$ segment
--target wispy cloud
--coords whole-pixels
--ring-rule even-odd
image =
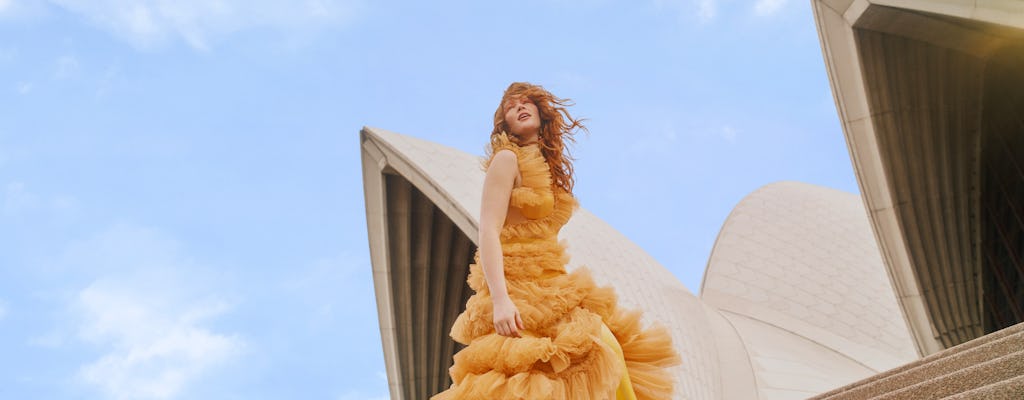
[[[43,1],[39,0],[0,0],[0,20],[4,20],[34,18],[38,17],[45,13],[44,9],[45,7]]]
[[[760,16],[769,16],[773,15],[779,11],[786,4],[788,0],[758,0],[755,4],[754,9],[755,13]]]
[[[169,399],[178,397],[217,368],[238,358],[246,350],[246,342],[240,335],[219,332],[208,325],[232,309],[233,302],[227,300],[223,289],[217,287],[217,280],[208,276],[207,270],[182,253],[181,244],[157,230],[123,222],[70,246],[64,253],[60,262],[67,270],[65,274],[93,276],[83,288],[75,291],[68,308],[74,322],[66,328],[67,334],[53,333],[38,338],[38,345],[60,344],[65,336],[96,347],[103,355],[80,366],[76,375],[77,381],[96,388],[109,399]]]
[[[268,28],[283,31],[304,30],[321,26],[344,23],[351,19],[356,12],[358,0],[311,0],[292,2],[264,0],[224,0],[218,1],[188,0],[49,0],[53,3],[69,11],[83,16],[94,24],[139,47],[149,48],[173,39],[183,40],[193,48],[206,51],[211,49],[213,42],[229,34],[253,28]]]
[[[654,0],[656,6],[662,8],[677,9],[686,17],[695,17],[700,23],[708,23],[715,19],[719,14],[720,0]],[[788,4],[790,0],[756,0],[753,6],[753,10],[756,15],[763,17],[768,17],[776,14]]]
[[[721,128],[720,132],[720,136],[728,142],[731,143],[736,143],[737,137],[737,130],[729,125],[726,125]]]
[[[711,21],[717,15],[717,0],[655,0],[655,5],[660,8],[679,9],[685,16],[695,16],[699,21],[703,23]]]
[[[714,18],[717,12],[717,6],[715,0],[698,0],[698,10],[697,14],[701,21],[705,22],[709,21]]]
[[[0,300],[0,320],[3,320],[6,316],[8,312],[8,307],[6,302],[1,299]]]
[[[25,95],[31,92],[33,85],[31,82],[20,82],[16,84],[15,89],[17,93],[21,95]]]
[[[245,346],[238,336],[220,334],[203,327],[202,323],[225,312],[229,308],[222,302],[191,304],[180,304],[178,299],[169,299],[168,293],[139,290],[138,282],[127,283],[103,280],[94,283],[78,294],[75,304],[83,319],[78,334],[82,339],[108,347],[108,352],[95,361],[81,367],[78,376],[85,382],[95,385],[112,398],[119,399],[151,398],[156,399],[174,398],[189,384],[203,375],[209,369],[225,362],[238,355]]]

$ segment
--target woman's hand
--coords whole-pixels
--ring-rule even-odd
[[[510,298],[506,296],[502,298],[495,298],[493,301],[493,306],[494,326],[496,331],[499,335],[511,337],[521,337],[519,331],[524,329],[524,325],[519,312],[517,308]]]

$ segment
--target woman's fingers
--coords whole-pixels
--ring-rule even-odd
[[[522,328],[517,329],[517,323],[521,327],[521,320],[518,322],[514,322],[510,320],[503,320],[495,323],[495,332],[501,336],[516,337],[522,337],[518,330]]]
[[[524,330],[525,328],[522,318],[518,310],[511,301],[495,301],[493,310],[494,314],[493,324],[494,323],[495,332],[500,335],[510,337],[522,337],[519,330]]]

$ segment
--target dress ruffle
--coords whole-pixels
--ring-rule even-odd
[[[486,165],[497,151],[508,149],[516,153],[522,177],[521,193],[517,199],[515,190],[509,204],[514,207],[537,207],[545,195],[553,197],[553,207],[546,215],[503,227],[501,234],[504,271],[509,295],[519,311],[525,326],[521,338],[503,337],[494,332],[491,297],[480,265],[479,252],[475,254],[467,282],[474,292],[451,329],[451,338],[467,346],[454,356],[454,363],[449,371],[453,383],[449,389],[434,396],[431,400],[516,399],[613,399],[623,373],[620,357],[601,338],[602,324],[606,325],[620,344],[628,373],[638,400],[669,399],[673,394],[673,381],[666,368],[680,363],[667,329],[659,324],[643,330],[640,312],[620,309],[613,288],[596,286],[588,267],[579,267],[568,273],[565,268],[570,258],[565,251],[566,244],[557,240],[558,232],[579,205],[572,195],[552,186],[548,167],[537,147],[518,147],[505,134],[495,135]]]
[[[450,371],[453,381],[459,383],[432,399],[507,399],[511,400],[536,399],[606,399],[612,397],[623,372],[613,350],[600,340],[601,320],[596,314],[582,309],[574,309],[553,325],[537,331],[524,330],[521,338],[504,337],[492,332],[476,338],[453,358],[455,362]]]
[[[520,147],[512,141],[504,131],[496,135],[492,135],[490,146],[487,148],[486,157],[481,160],[481,169],[486,171],[494,157],[495,154],[502,150],[509,150],[516,154],[517,158],[520,157]]]
[[[514,188],[511,193],[510,206],[520,209],[524,216],[532,220],[540,219],[551,214],[556,207],[556,199],[552,189],[550,172],[546,161],[536,145],[521,147],[512,142],[506,133],[502,132],[492,138],[492,146],[488,152],[488,156],[482,166],[485,170],[490,164],[495,154],[502,150],[509,150],[515,153],[518,161],[521,178],[520,186]]]

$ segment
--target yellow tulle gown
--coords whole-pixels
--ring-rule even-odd
[[[450,332],[451,338],[467,346],[456,354],[449,372],[453,383],[447,390],[433,396],[431,400],[595,400],[610,399],[663,400],[672,398],[673,382],[666,368],[680,362],[667,330],[661,324],[643,330],[640,312],[619,309],[613,288],[596,286],[588,269],[582,265],[568,274],[565,267],[569,257],[564,251],[566,244],[558,241],[557,234],[578,206],[574,197],[552,183],[549,168],[537,144],[518,146],[504,134],[494,136],[491,155],[508,148],[517,154],[522,181],[511,193],[510,207],[518,208],[527,219],[518,223],[506,223],[501,232],[503,263],[509,294],[521,314],[525,327],[519,339],[498,335],[493,328],[491,297],[481,268],[478,251],[467,282],[475,292],[467,302],[465,311],[458,316]]]

